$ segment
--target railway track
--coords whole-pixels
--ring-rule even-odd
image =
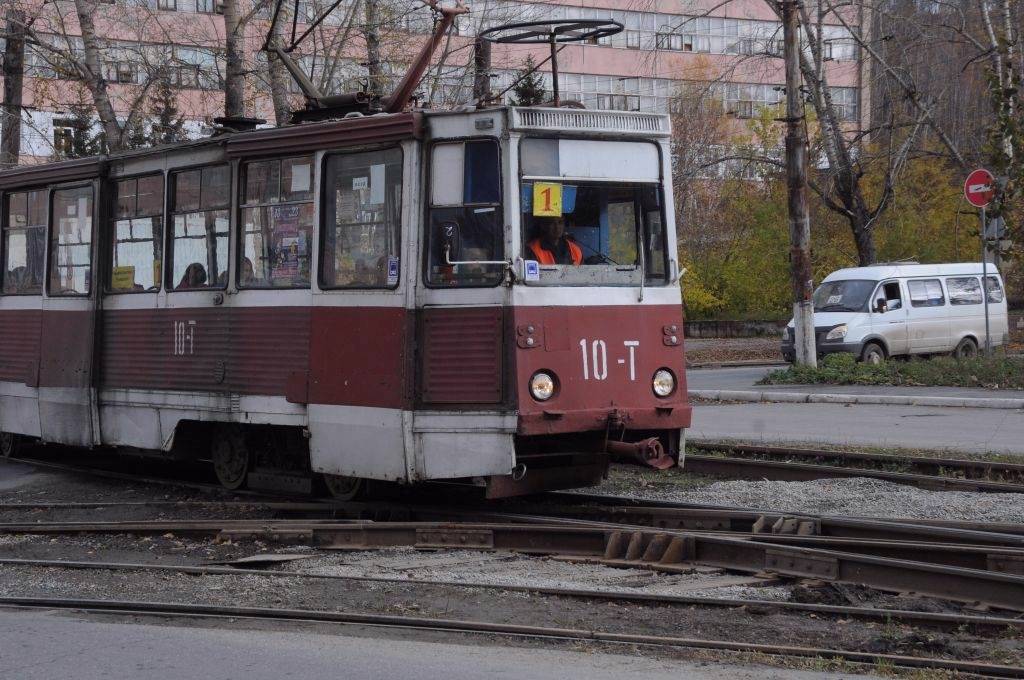
[[[529,505],[443,508],[393,503],[339,503],[328,500],[281,501],[272,495],[252,491],[239,500],[19,503],[0,504],[0,511],[89,510],[120,505],[125,509],[149,507],[165,510],[264,508],[303,519],[202,520],[118,523],[8,523],[0,526],[1,533],[164,533],[308,541],[324,549],[370,549],[403,545],[429,550],[460,548],[515,551],[618,566],[682,573],[696,564],[755,574],[861,584],[891,592],[918,594],[1024,612],[1024,526],[953,522],[920,522],[793,515],[572,493],[544,494]],[[956,614],[927,614],[868,608],[651,595],[644,593],[599,592],[467,583],[465,587],[523,590],[546,595],[665,605],[765,608],[781,611],[890,621],[952,630],[964,625],[973,630],[1023,630],[1024,619]],[[766,645],[780,654],[827,656],[907,667],[939,668],[994,677],[1022,677],[997,666],[912,657],[898,656]],[[251,574],[329,577],[277,570],[241,570],[231,567],[151,565],[0,558],[0,564],[74,569],[177,570],[200,574]],[[99,471],[100,476],[224,492],[214,485]],[[763,651],[751,643],[668,638],[668,645]],[[86,467],[48,464],[65,471],[95,474]],[[133,603],[98,603],[96,612],[115,608]]]
[[[691,573],[696,565],[733,571],[861,585],[889,592],[911,593],[971,604],[981,603],[995,608],[1024,612],[1024,550],[998,547],[799,536],[733,536],[717,533],[643,529],[621,525],[564,524],[560,525],[432,522],[382,522],[322,520],[230,520],[162,521],[132,522],[84,522],[0,524],[0,532],[8,534],[117,534],[207,536],[233,540],[248,539],[292,544],[301,541],[322,550],[370,550],[402,546],[423,550],[465,549],[547,555],[570,561],[586,561],[614,567],[646,569],[666,573]]]
[[[442,631],[494,636],[584,641],[633,645],[646,647],[749,652],[772,656],[843,659],[850,662],[913,669],[917,668],[938,669],[990,678],[1024,678],[1024,668],[995,664],[939,658],[881,654],[851,650],[750,643],[738,641],[628,634],[589,629],[558,628],[479,621],[301,609],[238,607],[162,602],[100,600],[40,597],[1,597],[0,606],[10,607],[56,609],[98,614],[215,619],[228,619],[368,625],[428,631]]]
[[[805,481],[827,478],[866,477],[937,490],[952,490],[997,493],[1024,493],[1024,464],[949,458],[935,458],[774,446],[734,444],[721,442],[697,441],[689,444],[697,449],[719,452],[725,455],[687,454],[685,464],[687,470],[699,474],[740,479],[767,479],[791,481]]]

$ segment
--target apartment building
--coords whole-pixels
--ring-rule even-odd
[[[754,117],[764,106],[775,106],[784,99],[780,25],[764,0],[555,0],[528,2],[505,0],[465,0],[472,12],[459,18],[454,37],[446,41],[421,88],[421,101],[440,107],[460,106],[472,101],[472,43],[478,32],[502,23],[559,19],[611,19],[625,26],[621,33],[587,44],[568,44],[558,55],[560,94],[592,108],[671,112],[683,85],[705,82],[726,113],[738,119]],[[180,107],[193,134],[200,135],[223,110],[224,28],[218,0],[108,0],[98,9],[97,30],[103,38],[104,75],[113,89],[115,106],[122,110],[136,104],[138,90],[158,72],[180,90]],[[36,32],[47,45],[30,47],[26,55],[26,106],[22,153],[43,159],[61,147],[72,124],[67,107],[77,89],[63,60],[81,58],[82,47],[70,2],[59,0],[57,5],[69,5],[59,21],[42,22]],[[366,87],[367,57],[362,35],[363,0],[343,0],[324,23],[297,52],[298,60],[326,92],[338,92]],[[858,51],[847,29],[838,21],[822,27],[826,66],[840,116],[854,127],[862,121],[866,94]],[[397,77],[432,25],[431,13],[415,0],[377,0],[383,72]],[[250,68],[247,114],[273,120],[264,55],[260,50],[268,28],[271,8],[242,0],[247,17],[244,44]],[[540,63],[548,57],[547,46],[495,45],[491,73],[493,91],[506,100],[527,56]],[[295,26],[299,33],[333,1],[300,1]],[[546,88],[552,89],[550,63],[540,66]]]

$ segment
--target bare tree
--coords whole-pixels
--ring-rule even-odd
[[[6,13],[6,41],[3,59],[3,70],[4,86],[2,120],[0,120],[0,166],[6,167],[17,165],[20,156],[25,44],[26,14],[21,8],[9,8]]]

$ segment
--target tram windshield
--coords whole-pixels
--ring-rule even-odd
[[[527,263],[524,277],[528,284],[569,285],[656,285],[666,280],[666,235],[657,146],[643,142],[610,142],[590,140],[525,139],[521,145],[520,220],[521,256]]]

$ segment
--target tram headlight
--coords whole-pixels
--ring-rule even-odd
[[[668,397],[674,392],[675,386],[675,376],[668,368],[660,368],[654,374],[652,380],[652,387],[656,396],[661,397]]]
[[[556,385],[554,377],[550,374],[546,372],[541,371],[534,374],[530,381],[530,391],[533,397],[539,401],[545,401],[551,398],[555,394]]]

